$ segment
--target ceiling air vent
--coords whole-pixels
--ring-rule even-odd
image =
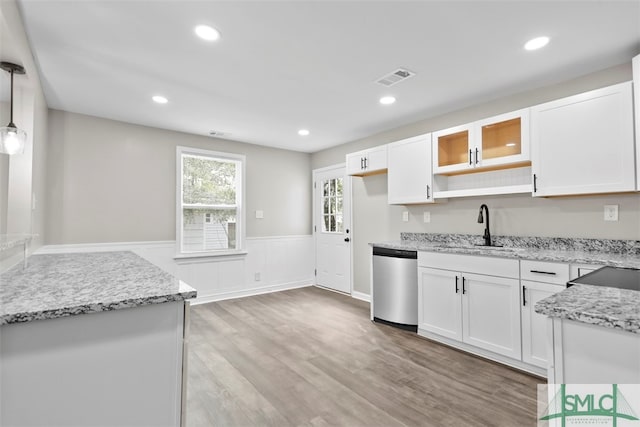
[[[214,131],[214,130],[209,132],[209,136],[214,137],[223,137],[228,136],[231,134],[218,131]]]
[[[389,87],[409,78],[415,75],[415,73],[406,69],[400,68],[393,72],[377,80],[377,83],[381,84],[381,85]]]

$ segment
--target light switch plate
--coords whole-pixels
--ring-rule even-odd
[[[423,216],[423,222],[426,223],[430,223],[431,221],[431,215],[429,211],[424,211]]]
[[[264,217],[264,212],[261,210],[256,210],[255,213],[255,217],[258,219],[263,219]]]
[[[409,218],[409,214],[408,211],[404,211],[402,214],[402,221],[404,222],[408,222]]]
[[[619,206],[617,205],[604,205],[604,220],[607,221],[618,221],[618,210]]]

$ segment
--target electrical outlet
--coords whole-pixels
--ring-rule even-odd
[[[431,215],[429,211],[424,211],[423,216],[423,222],[426,223],[430,223],[431,221]]]
[[[607,221],[618,221],[618,210],[619,206],[617,205],[604,205],[604,220]]]
[[[402,221],[404,222],[408,222],[409,218],[409,213],[408,211],[404,211],[403,213],[402,211]]]
[[[256,219],[263,219],[264,217],[264,212],[261,210],[257,210],[256,209],[255,214]]]
[[[258,272],[257,271],[254,275],[254,280],[256,281],[260,281],[261,279],[261,274]]]

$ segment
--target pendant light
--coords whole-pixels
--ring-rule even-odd
[[[14,74],[25,74],[25,70],[22,66],[8,62],[0,62],[0,67],[11,74],[11,86],[10,109],[10,120],[8,125],[0,128],[0,153],[4,153],[9,155],[23,153],[26,139],[26,132],[16,127],[16,126],[13,122],[13,78]]]

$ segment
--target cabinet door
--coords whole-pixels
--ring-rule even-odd
[[[362,175],[364,170],[364,166],[365,152],[355,152],[357,153],[346,154],[346,159],[347,175]]]
[[[475,162],[473,149],[475,148],[473,130],[472,125],[462,125],[433,133],[433,172],[437,174],[453,173],[467,170],[474,167]]]
[[[420,267],[418,271],[419,294],[418,299],[418,328],[456,340],[462,340],[461,308],[460,294],[461,290],[460,276],[457,272]],[[456,287],[456,277],[459,283]]]
[[[541,300],[565,289],[565,286],[536,282],[522,281],[522,299],[521,303],[522,325],[522,360],[527,363],[538,366],[542,368],[547,368],[547,316],[536,313],[534,308],[536,303]]]
[[[367,151],[365,163],[365,169],[367,173],[370,173],[380,171],[387,169],[387,147],[385,144],[384,146],[373,148]]]
[[[388,146],[388,204],[404,204],[433,202],[433,181],[431,157],[431,135],[427,134],[393,143]]]
[[[531,126],[532,138],[532,164],[534,183],[534,196],[610,193],[631,191],[635,190],[632,89],[631,83],[620,84],[543,104],[532,108]]]
[[[524,165],[530,163],[529,134],[529,109],[523,109],[476,122],[476,128],[475,133],[478,137],[477,146],[474,150],[474,161],[477,168],[493,167],[503,165],[520,164]]]
[[[520,315],[519,299],[520,293],[519,280],[464,273],[462,292],[463,342],[500,354],[517,359],[521,358]]]

